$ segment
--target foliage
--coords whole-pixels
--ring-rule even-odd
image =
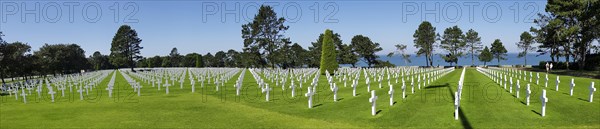
[[[527,56],[528,52],[532,51],[536,49],[537,48],[533,47],[534,42],[533,38],[531,34],[527,32],[523,32],[520,36],[520,41],[517,43],[516,44],[518,47],[519,48],[523,50],[523,51],[518,54],[518,57],[524,57],[525,60],[524,65],[527,65]]]
[[[484,62],[484,65],[486,65],[486,63],[492,61],[494,57],[490,50],[489,50],[487,46],[486,45],[484,49],[483,49],[478,57],[479,61]]]
[[[481,40],[481,37],[478,36],[478,32],[472,29],[471,29],[466,32],[464,41],[466,42],[466,47],[468,50],[472,60],[472,65],[475,65],[474,62],[475,55],[482,51],[483,47]]]
[[[394,52],[391,52],[386,56],[391,57],[392,57],[397,54],[401,56],[401,57],[404,61],[405,65],[408,66],[408,62],[409,63],[411,62],[410,57],[410,55],[406,53],[406,50],[407,46],[403,44],[397,44],[395,45],[396,49]]]
[[[137,32],[128,25],[121,25],[117,31],[117,32],[113,38],[111,45],[111,53],[109,57],[110,62],[114,65],[120,67],[126,66],[130,67],[133,72],[135,66],[134,63],[143,57],[140,54],[140,50],[144,48],[140,46],[142,40],[138,37]]]
[[[414,46],[419,49],[417,52],[417,56],[425,55],[426,59],[426,62],[427,66],[433,66],[433,53],[436,46],[437,37],[439,37],[439,35],[435,33],[436,29],[436,28],[432,26],[430,22],[426,21],[423,21],[419,26],[418,28],[413,35],[414,39]]]
[[[466,43],[464,40],[465,35],[463,33],[461,29],[457,26],[453,26],[448,28],[444,30],[444,34],[443,34],[441,43],[440,47],[444,49],[450,53],[445,56],[442,57],[445,61],[451,63],[449,64],[455,63],[456,66],[458,66],[458,62],[459,58],[463,56],[463,52],[462,52],[465,48],[466,47]]]
[[[491,45],[491,49],[490,52],[492,53],[493,57],[497,59],[498,65],[500,65],[500,60],[506,60],[506,55],[507,51],[504,46],[500,39],[496,39]]]
[[[261,6],[258,12],[254,17],[253,21],[246,24],[242,25],[242,37],[244,40],[244,48],[245,52],[255,53],[258,54],[257,58],[260,58],[265,61],[257,62],[263,67],[265,67],[266,63],[270,63],[272,68],[278,63],[275,58],[278,56],[275,52],[280,49],[282,45],[286,39],[283,34],[289,27],[284,25],[285,20],[283,17],[279,18],[271,6],[260,5]]]
[[[379,43],[375,43],[371,41],[368,37],[361,35],[357,35],[352,38],[351,45],[353,47],[353,51],[356,52],[359,57],[363,58],[363,61],[368,64],[368,67],[371,67],[372,65],[377,63],[376,59],[379,57],[374,53],[381,51],[382,49],[379,45]]]
[[[320,73],[325,75],[327,70],[330,73],[334,73],[338,68],[339,67],[338,63],[336,59],[337,56],[335,46],[333,41],[333,37],[334,37],[333,33],[331,30],[327,29],[324,34],[324,36],[321,49],[322,47],[320,66]]]

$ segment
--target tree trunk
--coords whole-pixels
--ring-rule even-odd
[[[5,84],[4,74],[1,72],[0,73],[0,77],[2,81],[2,84]]]
[[[566,62],[565,60],[566,65],[566,69],[569,70],[569,63],[570,55],[567,54],[566,57]]]
[[[427,58],[429,58],[429,65],[432,66],[433,66],[432,55],[431,55]]]
[[[524,62],[525,65],[524,66],[528,65],[527,64],[527,55],[526,53],[524,57],[525,63]]]
[[[500,57],[498,55],[497,62],[498,68],[500,66],[500,62],[499,64],[500,60]]]
[[[429,66],[429,54],[424,55],[426,56],[426,66]]]
[[[472,48],[471,52],[472,66],[474,66],[474,52]]]

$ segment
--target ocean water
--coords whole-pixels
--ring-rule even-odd
[[[508,60],[500,60],[500,65],[524,65],[525,61],[525,57],[519,58],[517,53],[508,53],[506,57]],[[533,54],[527,54],[527,65],[531,65],[533,66],[538,65],[540,61],[551,61],[550,55],[541,55],[537,56],[537,53]],[[379,60],[389,61],[397,66],[405,66],[404,60],[400,56],[388,57],[385,55],[379,55]],[[425,56],[418,57],[413,53],[410,58],[411,62],[412,63],[408,63],[408,66],[426,66]],[[433,55],[433,66],[449,66],[450,64],[446,62],[438,55]],[[471,65],[471,55],[467,55],[458,59],[458,65]],[[484,63],[479,61],[477,55],[474,58],[474,65],[483,65]],[[487,63],[487,65],[498,65],[497,60],[493,59],[492,61]],[[367,66],[365,62],[359,59],[358,66]],[[559,60],[563,61],[566,59],[562,58]]]

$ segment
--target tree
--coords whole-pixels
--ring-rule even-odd
[[[214,57],[210,52],[208,53],[204,56],[203,55],[204,61],[206,63],[204,63],[206,67],[215,67],[215,64],[217,64],[214,59]]]
[[[492,53],[493,57],[497,59],[498,63],[499,66],[500,64],[500,60],[506,60],[506,55],[507,51],[504,46],[500,39],[496,39],[491,45],[491,49],[490,52]]]
[[[396,49],[394,52],[391,52],[386,56],[391,57],[392,57],[397,54],[401,56],[404,61],[405,65],[408,66],[408,62],[409,63],[411,62],[410,57],[410,56],[408,53],[407,55],[405,49],[406,51],[407,46],[402,44],[397,44],[395,45]]]
[[[343,43],[341,39],[341,35],[337,33],[334,33],[332,29],[333,37],[333,41],[335,45],[335,48],[337,52],[337,55],[336,60],[337,58],[339,64],[350,64],[355,65],[358,60],[358,57],[352,51],[351,46],[344,44]],[[312,46],[308,48],[312,55],[312,56],[309,57],[310,62],[309,66],[312,67],[319,67],[321,58],[322,44],[324,37],[324,33],[321,33],[316,41],[311,43]]]
[[[273,54],[274,52],[278,50],[285,39],[283,33],[290,27],[284,25],[285,19],[282,17],[278,18],[276,14],[273,10],[271,6],[266,6],[262,5],[260,8],[258,13],[254,16],[254,20],[247,24],[242,25],[242,37],[244,40],[244,50],[253,53],[257,53],[259,58],[268,61],[272,67],[275,67],[275,59],[277,55]],[[265,64],[260,64],[264,67]]]
[[[351,46],[353,46],[353,50],[357,53],[359,57],[363,58],[363,61],[368,64],[368,67],[371,67],[378,62],[377,61],[378,56],[374,53],[381,51],[382,49],[379,45],[379,43],[375,43],[371,41],[368,37],[361,35],[357,35],[353,37],[351,42]]]
[[[340,51],[337,51],[343,54],[337,54],[342,56],[340,57],[338,57],[340,65],[341,64],[350,64],[353,66],[351,67],[356,67],[356,63],[358,62],[358,55],[355,54],[353,50],[353,46],[351,45],[349,45],[343,44]]]
[[[475,65],[474,62],[475,55],[481,51],[483,47],[481,40],[481,39],[478,35],[478,34],[479,33],[472,29],[470,29],[466,34],[465,39],[464,39],[466,43],[466,47],[469,51],[471,56],[472,61],[472,65]]]
[[[33,62],[31,53],[30,55],[31,48],[28,44],[20,42],[7,43],[4,41],[0,41],[0,53],[2,53],[2,60],[0,60],[0,77],[2,78],[2,82],[5,83],[4,80],[5,77],[26,77],[26,74],[33,70]]]
[[[556,30],[560,30],[561,22],[560,20],[555,19],[551,16],[548,15],[538,14],[539,18],[535,19],[533,23],[536,23],[539,28],[530,28],[530,31],[535,35],[534,38],[536,42],[541,43],[539,44],[537,52],[539,53],[538,56],[548,54],[549,52],[551,59],[551,61],[554,62],[558,61],[560,55],[559,54],[559,48],[561,45],[559,36]]]
[[[459,58],[463,56],[463,52],[461,52],[465,49],[466,43],[464,39],[465,36],[462,31],[458,26],[454,26],[448,28],[444,30],[444,34],[442,37],[442,39],[440,47],[448,51],[449,53],[448,55],[443,58],[447,61],[453,61],[457,67]],[[452,62],[449,63],[452,64]]]
[[[484,65],[486,65],[486,63],[492,61],[494,57],[493,56],[491,52],[490,51],[486,45],[484,49],[483,49],[478,57],[479,59],[479,61],[484,62]]]
[[[534,40],[532,35],[529,33],[525,31],[520,36],[520,41],[517,43],[515,44],[522,50],[524,50],[518,54],[518,57],[524,57],[525,63],[524,65],[527,65],[527,56],[528,52],[533,51],[536,49],[536,48],[532,46],[534,42],[532,41]]]
[[[149,63],[148,67],[152,68],[157,67],[161,67],[162,65],[162,58],[159,56],[155,56],[147,59]]]
[[[563,21],[559,30],[553,30],[558,32],[561,38],[565,39],[562,45],[563,50],[566,54],[566,61],[567,69],[569,66],[569,57],[573,56],[574,60],[578,60],[580,69],[584,68],[586,63],[586,55],[589,54],[592,42],[597,41],[600,36],[598,36],[598,30],[600,23],[598,17],[600,17],[600,3],[596,0],[549,0],[545,8],[554,18]]]
[[[322,47],[320,66],[320,70],[321,74],[326,74],[326,71],[329,71],[329,73],[333,73],[337,70],[339,66],[337,61],[336,58],[337,56],[335,46],[333,40],[333,32],[328,29],[325,31],[325,35],[322,43]]]
[[[436,28],[432,26],[430,22],[426,21],[423,21],[419,26],[418,28],[413,35],[414,39],[414,46],[419,49],[417,52],[417,56],[425,55],[426,59],[426,62],[427,66],[433,66],[433,57],[432,59],[434,49],[435,49],[436,44],[435,44],[438,36],[440,36],[435,33],[436,29]]]
[[[181,61],[182,66],[185,67],[196,67],[197,59],[198,55],[199,56],[201,55],[197,53],[190,53],[183,56],[183,57]]]
[[[213,65],[216,67],[225,67],[225,62],[227,57],[225,52],[223,51],[217,51],[219,52],[215,53],[213,60]]]
[[[232,49],[229,49],[226,53],[225,66],[228,67],[237,67],[242,64],[241,61],[241,57],[239,53],[239,52],[236,51]]]
[[[197,68],[201,67],[204,67],[204,62],[202,56],[203,55],[198,54],[196,57],[195,63],[195,67],[199,67]]]
[[[135,65],[134,65],[136,61],[142,58],[140,54],[140,50],[144,48],[140,46],[142,40],[138,37],[137,32],[128,25],[123,25],[122,24],[113,38],[111,45],[111,52],[109,60],[110,60],[111,64],[115,65],[115,66],[119,67],[123,66],[127,64],[130,66],[132,71],[136,71],[134,69]]]
[[[178,52],[178,49],[175,47],[174,47],[169,54],[170,61],[171,65],[170,67],[178,67],[182,66],[180,60],[181,60],[181,56]]]
[[[309,57],[308,55],[308,51],[301,46],[297,43],[295,43],[291,46],[291,50],[289,54],[290,55],[291,65],[293,67],[301,67],[305,64],[307,63]]]
[[[171,67],[172,65],[171,60],[170,62],[171,59],[167,56],[163,56],[165,57],[161,57],[161,66],[164,67]]]
[[[94,70],[99,70],[113,68],[109,61],[109,57],[106,55],[102,55],[99,51],[95,51],[90,57],[89,62]]]
[[[45,73],[54,73],[52,74],[61,73],[67,74],[70,73],[76,73],[80,70],[88,68],[88,61],[85,56],[85,52],[79,45],[73,44],[54,44],[52,45],[46,44],[41,47],[39,51],[34,52],[34,56],[38,57],[41,63],[42,63],[41,68],[45,70],[44,74]]]

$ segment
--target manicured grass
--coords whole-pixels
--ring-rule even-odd
[[[547,93],[549,100],[545,118],[539,115],[540,109],[539,97],[544,81],[540,81],[541,87],[532,83],[533,93],[529,107],[524,104],[526,82],[522,81],[521,98],[517,99],[510,93],[473,68],[466,70],[465,84],[461,104],[460,120],[453,120],[453,96],[462,70],[457,69],[420,90],[415,86],[415,94],[411,93],[410,79],[407,79],[407,99],[402,99],[401,81],[397,84],[392,81],[395,91],[394,96],[395,104],[390,106],[386,76],[383,82],[383,88],[378,88],[379,82],[371,81],[371,88],[378,95],[377,106],[379,113],[375,116],[371,116],[369,99],[371,94],[367,92],[364,76],[362,74],[357,89],[358,96],[353,97],[350,80],[346,87],[339,81],[338,102],[333,102],[333,94],[326,83],[326,76],[321,76],[313,104],[315,108],[307,109],[307,98],[303,96],[311,80],[307,80],[301,88],[297,88],[296,96],[292,97],[288,83],[285,90],[271,82],[271,100],[265,103],[265,96],[260,90],[251,74],[247,70],[244,80],[242,95],[236,97],[234,85],[237,74],[216,93],[214,84],[205,82],[205,88],[196,83],[196,93],[191,92],[191,86],[187,77],[181,90],[177,81],[170,89],[170,94],[166,96],[164,86],[160,91],[148,84],[143,83],[142,96],[137,96],[126,82],[121,73],[117,73],[114,98],[108,98],[105,88],[110,78],[111,74],[95,89],[87,96],[85,101],[80,101],[78,93],[69,94],[55,103],[50,103],[50,96],[44,95],[44,99],[35,101],[36,95],[28,96],[29,104],[23,104],[20,97],[18,102],[13,96],[1,96],[0,107],[0,128],[30,128],[34,127],[53,128],[223,128],[235,127],[242,128],[399,128],[407,127],[422,128],[545,128],[561,127],[570,128],[600,128],[600,92],[596,92],[594,103],[587,102],[588,88],[590,81],[596,81],[596,87],[600,89],[600,79],[576,78],[575,96],[568,96],[570,77],[561,76],[561,85],[558,92],[554,90],[554,75],[549,76],[550,80]]]

